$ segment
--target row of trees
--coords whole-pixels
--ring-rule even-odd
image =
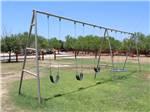
[[[105,53],[109,53],[110,51],[109,47],[108,38],[107,39],[106,37],[104,41],[103,39],[105,38],[101,37],[97,36],[89,35],[82,37],[84,36],[79,36],[78,38],[74,38],[68,35],[67,37],[66,35],[66,40],[63,45],[63,48],[66,50],[71,51],[75,50],[76,51],[93,52],[94,52],[96,55],[99,50],[100,46],[102,47],[102,52]],[[109,37],[109,42],[110,40],[111,47],[113,51],[114,52],[118,51],[119,52],[126,52],[130,50],[132,53],[136,53],[136,42],[140,54],[149,55],[150,55],[150,35],[145,36],[144,34],[140,33],[136,33],[136,37],[138,38],[126,38],[123,40],[118,40],[114,37]]]
[[[96,56],[97,54],[101,44],[102,46],[103,44],[102,49],[103,47],[102,52],[108,53],[109,51],[109,47],[108,40],[101,40],[104,38],[97,36],[94,35],[78,36],[78,38],[75,38],[69,35],[67,35],[65,41],[59,40],[56,38],[47,39],[41,36],[38,36],[38,48],[41,49],[47,50],[52,49],[62,50],[62,49],[66,51],[71,51],[75,52],[75,55],[78,55],[79,51],[81,51],[87,53],[91,52],[95,53]],[[140,33],[136,33],[137,39],[130,39],[118,40],[114,38],[116,37],[110,37],[110,41],[113,51],[121,51],[119,52],[127,51],[129,47],[130,44],[131,46],[131,50],[134,54],[136,50],[135,42],[139,43],[138,44],[138,47],[141,54],[149,55],[150,53],[150,35],[146,36],[144,34]],[[4,52],[8,52],[9,54],[9,60],[7,61],[11,61],[11,54],[13,51],[16,55],[16,59],[17,59],[17,55],[24,52],[25,45],[28,38],[28,34],[26,31],[25,33],[19,34],[15,34],[10,35],[2,36],[1,41],[1,51]],[[29,43],[27,43],[29,46],[34,47],[34,35],[31,35]]]
[[[20,34],[3,35],[1,38],[1,52],[8,53],[9,55],[8,63],[9,62],[11,61],[11,54],[14,53],[15,53],[16,57],[16,61],[18,61],[18,55],[20,54],[24,54],[24,50],[26,46],[26,44],[31,47],[35,47],[35,36],[33,35],[30,36],[30,40],[28,37],[28,33],[27,32],[21,33],[23,34],[19,33]],[[45,49],[46,50],[51,49],[53,48],[58,49],[62,48],[62,41],[58,40],[56,39],[58,38],[53,38],[49,40],[41,36],[36,37],[38,38],[38,43],[39,53],[41,53],[41,49]]]

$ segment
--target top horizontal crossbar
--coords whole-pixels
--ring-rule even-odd
[[[36,10],[32,10],[37,13],[42,14],[49,16],[56,17],[57,18],[66,20],[74,22],[74,23],[78,23],[90,26],[95,27],[102,29],[103,29],[113,32],[117,32],[126,34],[130,35],[134,35],[134,33],[123,31],[115,29],[105,27],[96,25],[94,24],[92,24],[80,21],[69,18],[68,18],[61,16],[60,16],[46,12]]]

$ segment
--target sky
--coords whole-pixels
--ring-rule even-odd
[[[1,5],[2,7],[1,15],[2,17],[2,30],[13,34],[25,32],[29,30],[32,14],[32,10],[34,9],[47,12],[58,15],[90,23],[110,28],[112,28],[129,32],[141,32],[145,34],[146,35],[150,34],[150,27],[149,29],[150,23],[150,2],[146,1],[123,1],[125,2],[117,1],[82,1],[74,2],[76,1],[69,2],[65,1],[49,2],[45,1],[45,2],[40,1],[36,2],[32,1],[25,1],[21,2],[17,1],[3,1]],[[53,17],[49,17],[49,23],[46,16],[38,15],[38,34],[47,38],[58,37],[63,40],[64,40],[65,36],[69,34],[70,35],[74,35],[74,26],[72,22],[62,21],[60,24],[57,19]],[[103,30],[98,29],[86,26],[83,29],[83,26],[77,23],[76,30],[77,35],[89,35],[87,34],[103,35]],[[110,31],[109,35],[114,35],[119,38],[122,38],[128,36],[126,35],[111,33]],[[59,26],[61,23],[61,31],[59,34]],[[48,30],[48,23],[50,29]],[[49,31],[49,37],[48,37],[48,33]]]

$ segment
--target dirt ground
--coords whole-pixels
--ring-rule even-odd
[[[19,70],[22,68],[19,69],[15,71],[6,71],[9,69],[5,70],[1,69],[0,80],[1,89],[0,94],[1,109],[2,111],[0,112],[22,112],[24,111],[14,106],[13,102],[11,101],[10,100],[9,93],[8,95],[9,91],[8,88],[9,88],[12,82],[20,79],[20,75],[21,71]],[[141,57],[140,60],[141,63],[149,63],[150,65],[150,58],[146,57]],[[118,62],[121,62],[125,60],[125,57],[119,56],[117,57],[115,57],[114,60]],[[109,61],[111,60],[110,57],[106,56],[102,56],[101,59],[105,61]],[[138,58],[135,57],[130,57],[129,60],[136,63],[137,61],[136,59]],[[81,58],[94,58],[91,56],[85,56],[87,57],[83,56],[85,57],[78,57]],[[148,77],[146,78],[150,79],[150,74],[146,74],[145,77]],[[3,62],[1,65],[1,68],[3,68],[2,65],[3,67]],[[64,67],[68,67],[67,65]],[[25,78],[29,78],[31,77],[27,77]],[[22,64],[23,63],[19,64],[22,65]],[[21,65],[20,67],[22,67]]]
[[[13,73],[9,72],[11,73],[1,73],[1,88],[0,97],[2,101],[1,100],[2,112],[14,112],[18,110],[16,109],[18,108],[14,107],[13,102],[12,102],[8,99],[11,99],[9,97],[9,93],[8,95],[9,90],[8,89],[12,82],[16,80],[19,80],[19,76],[18,73]]]

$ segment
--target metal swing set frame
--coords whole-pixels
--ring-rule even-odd
[[[104,30],[104,34],[103,41],[106,37],[107,38],[109,45],[110,52],[112,64],[112,71],[117,72],[126,70],[124,69],[128,58],[128,54],[127,53],[126,58],[122,69],[118,70],[115,70],[114,67],[113,56],[112,52],[111,45],[108,34],[108,31],[115,32],[117,32],[130,35],[134,38],[136,38],[136,35],[133,33],[123,31],[115,29],[103,27],[104,26],[99,26],[97,25],[84,22],[68,18],[61,16],[56,15],[46,12],[35,10],[33,10],[32,13],[32,17],[30,26],[29,31],[28,37],[26,41],[26,45],[24,57],[24,61],[23,63],[21,75],[20,79],[19,90],[18,94],[21,95],[22,84],[23,82],[24,73],[26,73],[35,77],[36,77],[37,81],[37,88],[38,102],[41,103],[42,101],[40,89],[40,77],[39,62],[38,58],[39,56],[38,52],[37,37],[38,33],[37,32],[37,14],[44,15],[49,17],[50,16],[57,18],[60,20],[66,20],[74,23],[74,24],[76,23],[89,26],[95,28],[99,28],[101,31],[102,29]],[[29,70],[25,69],[27,57],[27,52],[28,50],[32,50],[35,51],[36,55],[35,57],[36,67],[36,72],[34,73]],[[96,67],[94,67],[95,75],[95,79],[97,74],[99,71],[100,73],[100,63],[101,57],[102,45],[100,45],[99,53],[99,56]],[[31,36],[33,30],[34,28],[34,36],[35,36],[34,40],[35,48],[31,48],[27,46],[29,46],[29,40]],[[140,68],[139,54],[138,50],[137,43],[136,44],[136,50],[138,59],[139,70]],[[52,76],[50,77],[55,83],[55,79],[57,80],[56,76],[54,80],[53,76]],[[81,78],[83,79],[83,73]],[[103,44],[103,43],[104,42],[100,43]],[[77,78],[77,75],[76,76]]]

